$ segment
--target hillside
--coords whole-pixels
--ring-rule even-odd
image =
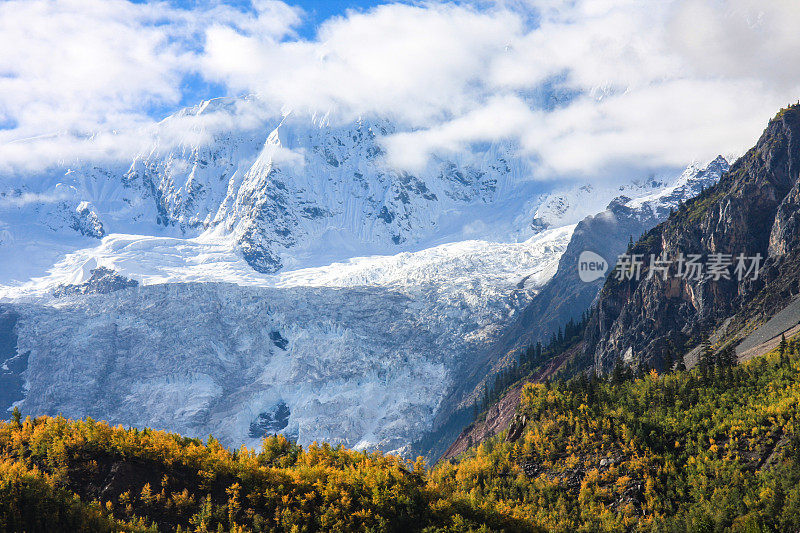
[[[800,135],[800,106],[790,106],[773,118],[756,144],[710,187],[703,187],[695,198],[679,202],[663,221],[630,246],[627,253],[642,258],[641,277],[619,280],[615,272],[609,273],[595,302],[581,343],[581,354],[572,354],[573,369],[610,373],[621,361],[632,368],[643,366],[663,370],[674,365],[677,358],[690,368],[698,362],[702,342],[707,339],[714,348],[733,347],[740,360],[760,355],[776,347],[782,333],[794,334],[800,322],[797,295],[800,291],[797,221],[800,164],[797,140]],[[556,307],[570,301],[575,297],[545,298],[552,287],[558,287],[562,274],[576,276],[577,250],[592,249],[592,243],[602,237],[581,240],[583,221],[576,229],[567,251],[560,259],[559,270],[519,316],[506,349],[517,351],[543,335],[542,321],[548,314],[540,302]],[[706,259],[715,254],[727,254],[732,260],[730,279],[705,276],[699,279],[679,275],[677,258],[693,254]],[[513,393],[489,410],[504,406],[505,414],[490,423],[486,432],[479,423],[466,428],[450,448],[460,450],[468,442],[476,442],[507,427],[518,401]],[[758,277],[739,280],[734,273],[736,255],[763,257]],[[650,256],[671,258],[668,277],[651,276],[648,268]],[[613,239],[620,239],[613,226],[604,230]],[[522,382],[539,379],[535,372],[523,376]],[[585,293],[591,284],[578,285]]]
[[[116,428],[90,420],[73,422],[60,418],[17,419],[0,425],[0,530],[42,531],[192,530],[197,531],[621,531],[787,531],[800,527],[800,443],[798,408],[800,399],[800,342],[792,339],[777,350],[737,366],[722,361],[706,368],[660,375],[654,371],[635,379],[622,370],[604,379],[579,379],[525,385],[511,439],[505,432],[426,472],[421,463],[410,465],[393,456],[314,445],[302,449],[280,436],[265,439],[260,452],[243,449],[231,452],[210,436],[205,442],[157,431]]]
[[[705,165],[692,165],[668,185],[646,196],[635,198],[621,195],[612,200],[605,210],[585,218],[576,225],[566,246],[559,258],[556,271],[521,310],[513,315],[497,336],[470,354],[472,362],[469,373],[456,382],[452,390],[444,400],[434,420],[433,429],[414,447],[418,452],[433,459],[453,450],[453,442],[468,420],[469,403],[480,397],[488,376],[508,368],[520,352],[539,342],[545,342],[569,321],[578,318],[590,305],[602,288],[605,280],[602,276],[590,282],[581,281],[577,268],[580,255],[585,251],[591,251],[604,258],[607,265],[613,265],[618,255],[625,251],[631,238],[642,234],[668,218],[670,212],[717,182],[730,165],[720,156]],[[513,404],[510,413],[496,413],[500,420],[490,420],[486,429],[507,423],[517,404]],[[555,368],[530,377],[539,379],[550,374]],[[461,439],[454,449],[462,449],[468,440]],[[559,360],[553,360],[554,368],[560,365]],[[483,437],[475,434],[476,442]]]
[[[259,453],[244,448],[230,452],[211,436],[204,442],[158,431],[116,428],[89,419],[77,422],[45,417],[4,423],[0,427],[0,531],[202,531],[392,531],[419,530],[431,525],[430,531],[466,530],[484,523],[494,528],[523,529],[507,517],[478,509],[467,502],[446,499],[425,484],[425,472],[420,463],[411,466],[395,456],[356,452],[323,444],[301,449],[281,436],[266,438]]]
[[[800,436],[797,429],[800,386],[800,359],[795,341],[784,348],[738,366],[721,364],[709,369],[659,375],[654,371],[630,382],[621,371],[605,380],[574,379],[567,383],[527,384],[523,390],[521,413],[527,417],[527,425],[516,442],[508,442],[504,434],[486,441],[453,464],[446,463],[432,472],[434,486],[483,502],[486,508],[502,509],[551,530],[739,531],[794,530],[800,525],[800,462],[797,455]]]

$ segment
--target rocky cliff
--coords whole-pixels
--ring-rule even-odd
[[[631,238],[636,238],[666,219],[681,203],[694,197],[705,189],[714,185],[730,166],[723,157],[719,156],[706,166],[691,166],[676,181],[672,186],[646,197],[633,200],[623,195],[613,200],[603,212],[585,218],[577,225],[569,244],[560,259],[558,270],[506,332],[495,348],[500,353],[509,353],[540,341],[545,342],[552,333],[571,319],[578,319],[583,311],[588,309],[602,287],[606,277],[590,281],[581,281],[578,271],[579,257],[585,251],[591,251],[605,259],[607,265],[615,265],[619,254],[624,252]]]
[[[619,356],[627,362],[642,361],[658,367],[668,351],[681,353],[695,345],[729,318],[721,342],[733,339],[746,322],[762,320],[778,311],[798,292],[800,254],[798,221],[800,154],[800,106],[793,106],[783,110],[770,122],[755,146],[736,162],[717,184],[683,205],[664,222],[650,231],[632,247],[631,254],[640,254],[643,261],[640,278],[618,279],[616,275],[610,276],[599,296],[594,314],[586,332],[584,356],[600,370],[609,370]],[[741,253],[746,257],[763,256],[758,277],[737,275],[737,258]],[[706,270],[699,276],[679,276],[681,253],[685,259],[696,253]],[[728,266],[729,278],[715,276],[707,267],[714,254],[734,264]],[[650,255],[665,256],[669,266],[668,276],[649,269]]]

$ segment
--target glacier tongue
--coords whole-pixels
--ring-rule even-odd
[[[394,256],[356,258],[345,263],[272,275],[255,274],[240,258],[202,262],[207,242],[110,235],[98,247],[71,254],[49,276],[22,288],[6,289],[5,302],[15,302],[19,353],[29,353],[25,376],[27,395],[20,404],[24,412],[96,417],[123,424],[164,428],[200,437],[212,433],[228,445],[257,444],[250,428],[282,404],[289,409],[288,424],[280,430],[306,444],[314,440],[340,441],[359,448],[399,449],[423,434],[450,385],[468,366],[470,352],[482,343],[551,276],[574,228],[570,226],[542,233],[522,243],[500,244],[472,240]],[[102,266],[141,284],[111,293],[56,297],[46,295],[54,286],[85,281],[86,274]],[[528,288],[518,286],[523,276],[530,275]],[[206,270],[204,265],[224,266],[224,271]]]
[[[256,444],[248,434],[251,423],[281,400],[290,408],[289,426],[284,430],[304,443],[316,440],[398,448],[425,425],[453,377],[448,371],[448,359],[459,351],[456,339],[445,339],[440,325],[421,318],[407,296],[387,290],[312,288],[276,289],[205,283],[144,286],[111,294],[71,298],[46,306],[21,306],[18,326],[19,350],[30,353],[26,374],[27,394],[22,406],[25,412],[83,417],[88,415],[120,424],[164,428],[199,437],[212,433],[228,445]],[[289,340],[285,351],[272,340],[273,331]]]

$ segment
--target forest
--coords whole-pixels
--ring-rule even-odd
[[[156,430],[117,427],[91,420],[70,421],[60,417],[24,418],[18,412],[0,427],[0,530],[9,531],[515,531],[784,531],[800,529],[800,435],[797,428],[800,397],[800,341],[790,338],[769,354],[738,365],[725,353],[709,349],[697,369],[638,375],[633,371],[525,384],[518,419],[525,426],[484,441],[456,459],[431,466],[378,452],[359,452],[319,443],[303,448],[278,435],[265,438],[260,450],[228,450],[212,437],[200,441]]]

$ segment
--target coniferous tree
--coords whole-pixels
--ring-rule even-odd
[[[649,369],[647,364],[644,360],[640,358],[637,365],[636,374],[636,378],[640,379],[644,377],[648,373]]]
[[[611,378],[613,383],[622,383],[625,378],[624,372],[625,373],[624,363],[621,357],[618,355],[614,363],[614,365]]]
[[[671,349],[668,347],[665,354],[664,361],[664,372],[667,373],[672,372],[674,363]]]
[[[705,338],[702,343],[700,353],[698,357],[698,365],[704,381],[705,383],[708,379],[709,375],[709,369],[713,368],[714,360],[714,353],[708,338]]]
[[[734,346],[730,344],[726,346],[723,352],[722,365],[729,368],[735,366],[737,363],[737,358]]]

